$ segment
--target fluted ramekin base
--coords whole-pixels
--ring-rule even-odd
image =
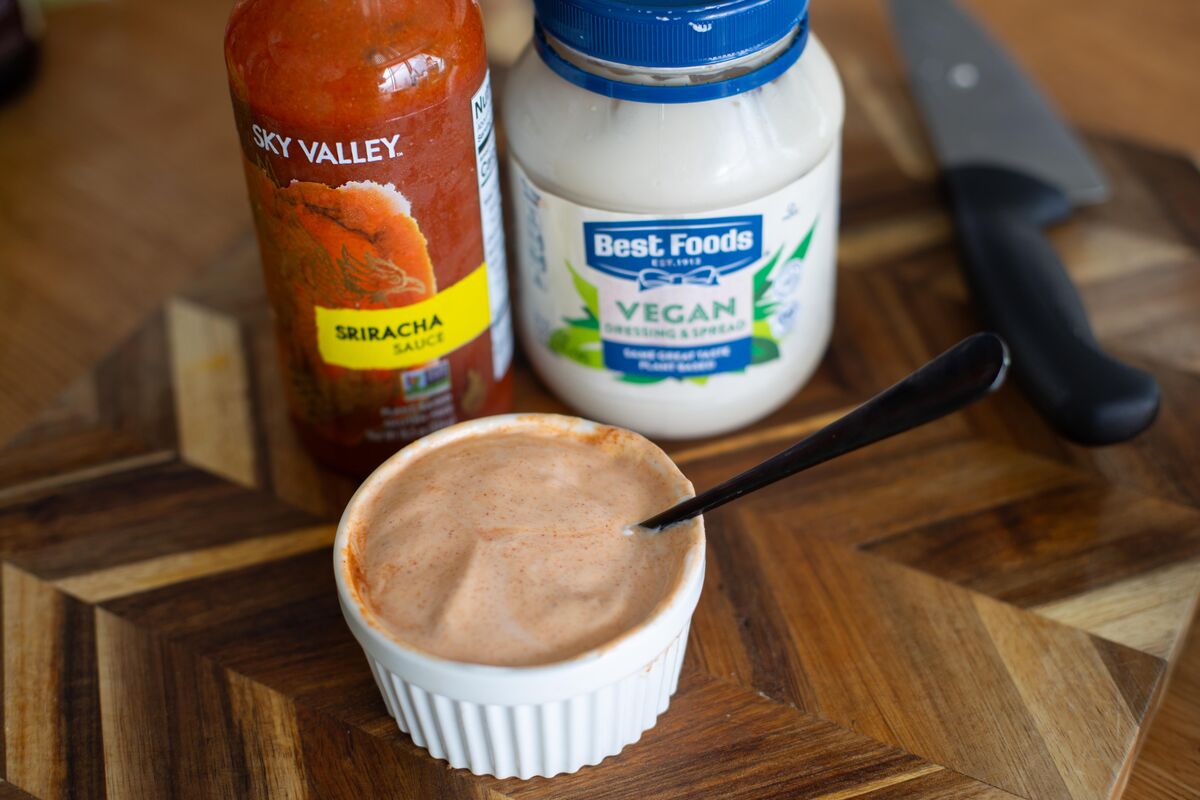
[[[368,653],[368,660],[389,712],[396,720],[400,729],[433,756],[478,775],[527,778],[574,772],[620,752],[625,746],[636,742],[667,708],[677,686],[687,638],[687,626],[660,655],[644,667],[594,691],[558,700],[532,704],[509,705],[470,702],[427,691],[395,674]]]

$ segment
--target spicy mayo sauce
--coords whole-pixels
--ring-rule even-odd
[[[477,6],[467,0],[239,0],[231,14],[225,38],[226,64],[290,408],[303,440],[319,458],[342,470],[366,472],[403,444],[456,421],[505,411],[510,404],[512,347],[490,91],[481,20]]]

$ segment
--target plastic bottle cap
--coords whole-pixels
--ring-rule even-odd
[[[787,35],[807,15],[808,0],[729,0],[707,3],[658,1],[650,4],[627,3],[616,0],[535,0],[536,16],[547,33],[574,49],[593,58],[634,66],[668,68],[701,66],[731,60],[759,51]]]

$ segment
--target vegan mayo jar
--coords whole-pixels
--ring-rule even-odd
[[[508,143],[519,288],[519,328],[529,359],[548,386],[584,415],[656,436],[683,437],[722,433],[757,420],[784,404],[813,372],[829,341],[833,316],[843,94],[835,66],[808,26],[807,0],[733,0],[693,4],[662,1],[636,6],[614,0],[537,0],[534,39],[509,76],[503,108]]]

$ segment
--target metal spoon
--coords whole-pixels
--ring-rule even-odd
[[[899,382],[849,413],[782,452],[728,480],[643,521],[639,527],[653,531],[660,531],[725,504],[803,470],[955,412],[988,395],[1003,384],[1009,365],[1009,355],[1006,343],[994,333],[981,332],[964,339]]]

